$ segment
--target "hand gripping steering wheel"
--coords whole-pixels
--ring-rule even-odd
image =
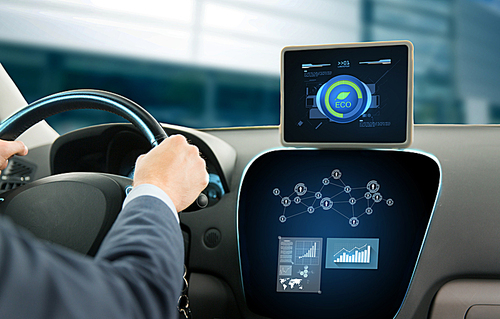
[[[95,255],[101,242],[113,223],[120,210],[125,196],[125,188],[133,183],[131,179],[115,175],[100,173],[80,173],[76,172],[55,175],[40,179],[0,195],[0,213],[7,215],[17,224],[27,228],[36,236],[62,245],[85,254]],[[40,121],[50,116],[67,111],[81,109],[99,109],[116,114],[131,122],[147,139],[153,148],[168,136],[159,123],[144,109],[132,101],[114,93],[95,90],[74,90],[51,95],[34,102],[0,123],[0,139],[14,140],[25,131]]]

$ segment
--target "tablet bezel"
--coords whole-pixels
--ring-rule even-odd
[[[280,133],[280,140],[283,146],[290,147],[308,147],[332,149],[348,149],[357,148],[361,149],[374,148],[406,148],[410,146],[413,140],[413,132],[414,120],[413,116],[414,66],[414,48],[412,42],[405,40],[400,41],[388,41],[372,42],[352,43],[321,45],[287,46],[282,49],[281,54],[280,81],[280,123],[279,127]],[[399,143],[375,142],[290,142],[285,140],[284,113],[285,115],[285,85],[284,80],[285,76],[285,54],[291,51],[324,50],[354,48],[370,48],[384,46],[400,46],[403,45],[407,46],[408,50],[407,108],[406,117],[406,137],[404,141]]]

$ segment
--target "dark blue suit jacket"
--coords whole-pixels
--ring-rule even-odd
[[[176,307],[178,297],[182,288],[183,261],[184,257],[183,239],[178,222],[166,204],[157,198],[149,196],[140,196],[128,203],[120,214],[104,241],[96,257],[92,258],[77,254],[64,248],[39,241],[4,218],[0,218],[0,318],[128,318],[178,318]]]

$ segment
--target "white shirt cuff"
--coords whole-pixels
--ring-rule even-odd
[[[123,208],[132,200],[140,196],[151,196],[159,199],[163,201],[170,209],[174,215],[178,222],[180,222],[178,214],[174,204],[170,198],[163,190],[158,187],[151,184],[142,184],[138,186],[133,188],[127,196],[124,201],[122,207]]]

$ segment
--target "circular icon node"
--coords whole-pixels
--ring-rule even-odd
[[[289,197],[283,197],[281,201],[281,202],[284,207],[288,207],[291,203],[291,199],[290,201]]]
[[[293,200],[295,204],[300,204],[301,202],[301,198],[298,196],[293,199]]]
[[[308,276],[308,274],[306,273],[302,276],[305,278],[309,277]]]
[[[373,209],[371,207],[367,207],[365,210],[365,212],[367,215],[371,215],[373,213]]]
[[[275,188],[274,190],[273,188],[273,193],[276,197],[277,196],[281,193],[280,192],[279,188]]]
[[[351,188],[350,186],[345,186],[344,189],[345,194],[346,193],[350,193],[352,189]]]
[[[372,195],[372,193],[368,192],[367,191],[364,195],[365,198],[367,199],[371,199]]]
[[[304,268],[306,270],[309,268],[308,265],[305,265]]]
[[[372,197],[374,201],[375,202],[377,203],[382,201],[383,198],[381,194],[379,193],[374,193]]]
[[[317,199],[321,199],[322,197],[322,193],[320,192],[316,192],[315,195],[316,200]]]
[[[287,220],[286,216],[282,215],[279,217],[279,221],[282,223],[283,223]]]
[[[386,200],[386,203],[388,206],[392,206],[394,204],[394,200],[390,198]]]
[[[349,219],[349,222],[350,226],[355,227],[357,227],[359,225],[359,221],[358,218],[354,217],[353,217]]]
[[[307,212],[311,214],[314,213],[315,210],[314,207],[310,206],[307,208]]]
[[[334,169],[336,170],[333,170],[331,174],[333,178],[338,180],[339,179],[341,178],[342,174],[340,170],[338,169]]]
[[[326,185],[330,184],[330,180],[327,178],[323,178],[322,183],[324,184],[322,185]]]
[[[367,187],[368,191],[372,193],[376,193],[380,188],[380,186],[376,180],[370,180],[372,181],[368,182]]]
[[[326,197],[321,200],[320,205],[324,210],[328,210],[332,208],[333,206],[333,202],[330,198]]]
[[[349,202],[351,205],[355,205],[356,203],[356,199],[353,197],[352,196],[349,200]]]
[[[304,183],[299,183],[295,185],[294,190],[297,194],[297,195],[301,196],[305,194],[307,192],[307,188]]]
[[[370,108],[372,96],[371,92],[367,85],[355,77],[350,75],[339,75],[334,77],[321,86],[316,96],[316,104],[321,113],[334,122],[339,123],[349,123],[354,121],[364,114]]]

